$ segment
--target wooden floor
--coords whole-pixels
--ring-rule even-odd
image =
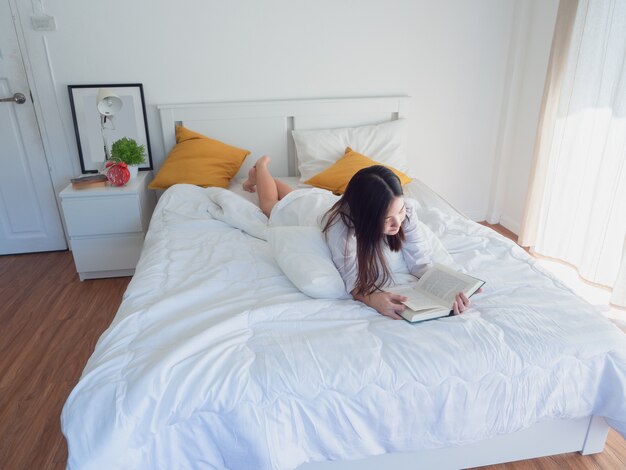
[[[60,429],[60,413],[65,400],[76,383],[87,360],[91,354],[98,338],[110,323],[119,305],[130,278],[118,278],[79,282],[70,252],[0,256],[0,470],[65,469],[67,457],[67,446]]]
[[[64,469],[67,458],[67,446],[60,430],[60,413],[66,398],[77,381],[88,358],[91,354],[98,338],[111,322],[130,279],[125,278],[79,281],[70,252],[0,256],[0,470]],[[576,453],[483,468],[498,469],[626,469],[626,443],[619,434],[611,430],[605,451],[601,454],[583,457]]]

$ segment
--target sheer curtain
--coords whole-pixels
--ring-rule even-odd
[[[543,103],[542,118],[535,147],[535,159],[525,217],[520,236],[520,244],[532,247],[537,253],[562,260],[576,267],[581,278],[613,288],[612,303],[626,307],[626,0],[561,0],[558,15]]]

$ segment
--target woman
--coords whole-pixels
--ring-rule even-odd
[[[431,264],[432,253],[429,245],[417,224],[415,201],[403,198],[403,193],[399,178],[388,168],[378,165],[359,170],[351,179],[342,197],[326,214],[323,230],[335,264],[353,298],[366,304],[384,315],[394,319],[401,319],[399,314],[406,307],[402,304],[406,297],[382,290],[394,279],[388,263],[389,253],[401,251],[409,272],[416,277],[421,277]],[[458,293],[452,306],[455,315],[461,313],[469,307],[471,301],[462,293]]]
[[[401,251],[410,273],[419,278],[431,264],[431,252],[430,247],[417,225],[415,203],[412,199],[404,200],[400,181],[396,175],[384,166],[377,165],[360,170],[351,179],[342,197],[335,203],[324,217],[324,233],[335,264],[353,298],[375,309],[381,314],[394,319],[401,319],[399,314],[405,307],[402,303],[406,297],[382,290],[394,278],[387,261],[389,251]],[[250,192],[257,192],[261,209],[268,218],[275,204],[293,190],[289,185],[273,178],[268,168],[270,157],[262,156],[250,171],[248,179],[243,183],[243,188]],[[455,314],[461,313],[469,307],[471,301],[462,293],[458,293],[452,307]]]

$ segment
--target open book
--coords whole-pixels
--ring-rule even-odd
[[[410,322],[417,322],[449,315],[457,293],[463,292],[468,298],[484,285],[484,281],[452,269],[440,264],[435,264],[420,278],[417,284],[395,287],[390,289],[393,293],[406,296],[407,300],[403,303],[407,307],[400,315]]]

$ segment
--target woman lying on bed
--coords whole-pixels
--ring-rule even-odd
[[[381,314],[394,319],[401,319],[399,314],[405,307],[402,303],[406,297],[381,290],[393,276],[389,268],[387,251],[401,251],[410,273],[419,278],[430,265],[432,255],[429,245],[418,227],[415,203],[412,199],[404,199],[400,180],[395,174],[384,166],[377,165],[360,170],[352,177],[343,195],[323,217],[323,230],[335,264],[353,298],[375,309]],[[289,185],[273,178],[268,168],[270,157],[262,156],[250,171],[248,179],[242,185],[246,191],[258,193],[260,209],[269,217],[274,205],[293,190]],[[460,314],[470,306],[470,300],[462,293],[458,293],[452,307],[455,314]]]

